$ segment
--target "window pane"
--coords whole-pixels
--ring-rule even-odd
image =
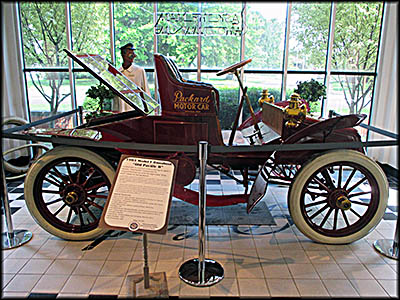
[[[238,89],[239,87],[236,77],[232,74],[226,74],[221,76],[217,76],[216,73],[202,73],[201,76],[201,81],[212,84],[217,90],[227,88],[231,89],[233,88]],[[236,96],[235,101],[238,102]]]
[[[42,72],[27,72],[26,74],[28,90],[28,103],[30,110],[32,122],[58,113],[72,110],[70,87],[68,73]],[[65,128],[72,125],[72,119],[73,115],[64,117],[53,122],[47,123],[37,127],[44,128],[49,128],[54,127],[61,128]]]
[[[203,20],[207,23],[204,30],[206,34],[202,36],[201,43],[201,68],[224,68],[240,61],[241,36],[242,20],[241,14],[242,8],[242,3],[207,2],[209,3],[202,3],[201,10],[205,15]],[[219,26],[221,30],[216,30]]]
[[[120,47],[129,42],[133,43],[137,57],[135,59],[134,63],[142,67],[154,67],[154,62],[153,55],[154,51],[153,40],[153,2],[114,2],[115,37],[116,66],[121,66],[122,62],[120,51]]]
[[[325,68],[327,49],[327,45],[329,30],[330,9],[331,5],[330,3],[301,3],[297,2],[292,5],[291,23],[289,47],[289,56],[288,69],[293,70],[324,70]]]
[[[80,53],[99,54],[111,61],[110,46],[109,14],[109,3],[79,2],[71,2],[71,22],[73,46],[73,51]]]
[[[161,54],[171,58],[177,64],[179,68],[197,68],[197,36],[164,35],[160,35],[157,37],[158,43],[158,52]]]
[[[360,76],[338,75],[333,77],[332,75],[328,95],[327,111],[332,110],[340,114],[344,114],[361,113],[369,115],[370,111],[374,78],[373,76]]]
[[[150,91],[151,95],[155,100],[155,72],[146,72],[147,82],[148,80],[148,84]]]
[[[339,2],[337,6],[336,14],[335,33],[332,60],[332,70],[374,71],[375,69],[378,45],[381,21],[382,7],[382,2]]]
[[[67,67],[68,63],[65,52],[61,50],[67,47],[65,17],[65,3],[61,2],[33,2],[20,2],[21,20],[21,25],[25,63],[27,67]]]
[[[307,82],[312,80],[310,79],[313,79],[318,82],[322,84],[324,83],[324,75],[316,74],[288,74],[287,76],[286,99],[290,99],[291,95],[301,82]],[[319,100],[315,101],[308,101],[308,103],[310,107],[310,114],[315,115],[313,116],[318,116],[321,114],[322,100]]]
[[[281,91],[282,75],[278,74],[250,74],[246,73],[244,77],[244,86],[248,86],[249,96],[254,109],[258,108],[258,100],[260,96],[261,98],[261,93],[263,89],[268,89],[270,94],[274,95],[275,103],[281,101]],[[251,93],[249,92],[256,89],[256,92]],[[236,82],[237,86],[239,84]]]
[[[281,102],[281,87],[282,75],[278,74],[248,74],[246,73],[244,77],[244,85],[248,87],[247,93],[249,97],[253,110],[256,112],[260,110],[260,105],[259,107],[258,101],[261,96],[263,90],[267,89],[269,94],[274,95],[274,102]],[[246,102],[243,105],[243,113],[242,120],[244,121],[251,116]],[[236,82],[237,86],[239,84]]]
[[[75,74],[74,72],[75,80],[75,89],[77,106],[83,106],[84,109],[87,109],[87,104],[88,98],[86,95],[87,90],[92,86],[96,86],[100,84],[100,82],[87,72],[76,72]]]
[[[285,3],[269,3],[256,2],[252,3],[247,3],[247,25],[245,53],[246,58],[252,58],[253,60],[248,66],[249,68],[258,69],[282,69],[283,59],[283,54],[285,35],[286,12],[287,4]]]
[[[185,13],[197,13],[199,10],[200,3],[182,2],[159,2],[157,9],[157,23],[158,25],[156,31],[160,34],[157,34],[157,52],[173,59],[180,68],[197,68],[197,50],[198,36],[195,35],[197,28],[196,18],[191,18],[192,14],[186,16]],[[186,22],[185,20],[188,20],[192,22]]]

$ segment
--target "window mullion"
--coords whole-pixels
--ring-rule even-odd
[[[65,7],[66,26],[67,42],[67,46],[68,50],[72,51],[72,39],[71,12],[71,7],[70,2],[66,2]],[[68,71],[70,87],[71,95],[71,103],[72,109],[76,109],[77,106],[75,90],[75,84],[74,77],[72,71],[72,59],[68,57]],[[77,116],[75,113],[74,118],[74,126],[78,125],[77,124]]]
[[[110,50],[111,60],[112,64],[116,65],[115,45],[115,35],[114,16],[114,4],[111,0],[109,3],[109,18],[110,38]]]
[[[326,99],[322,99],[321,112],[321,116],[326,116],[326,112],[329,95],[329,91],[331,72],[332,57],[334,38],[335,27],[336,13],[336,3],[332,1],[329,30],[328,40],[327,51],[326,64],[325,71],[326,69],[325,76],[324,85],[326,86],[326,90],[327,94]]]
[[[157,22],[157,8],[158,2],[154,2],[153,5],[153,51],[154,53],[158,53],[158,37],[156,34],[155,25]],[[155,100],[160,103],[158,92],[158,87],[157,72],[154,64],[154,73],[153,71],[154,84],[155,90],[154,88]]]
[[[247,29],[247,21],[246,23],[247,17],[247,7],[246,2],[243,2],[242,7],[242,27],[241,38],[240,57],[240,61],[241,61],[245,59],[245,33]],[[244,68],[241,68],[240,74],[240,78],[243,83],[244,81]],[[244,106],[243,108],[242,106],[242,110],[239,117],[239,124],[242,123]],[[243,95],[241,89],[239,89],[239,96],[238,101],[239,99],[239,102]]]
[[[197,24],[198,28],[197,29],[198,34],[197,43],[197,81],[201,81],[201,36],[200,29],[202,25],[202,23],[201,25],[202,20],[201,16],[199,22]],[[200,17],[201,15],[202,9],[202,2],[199,2],[198,6],[198,10],[200,13]]]
[[[285,101],[286,97],[287,75],[289,47],[290,27],[292,3],[288,2],[287,6],[286,27],[285,37],[284,50],[283,65],[282,84],[281,97],[281,101]]]

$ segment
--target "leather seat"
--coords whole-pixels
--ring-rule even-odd
[[[211,84],[197,81],[188,80],[184,79],[174,61],[160,54],[154,54],[155,64],[157,74],[158,86],[162,107],[162,114],[173,115],[200,115],[204,116],[211,115],[217,115],[219,108],[219,92]],[[184,100],[185,99],[190,102],[195,103],[198,101],[208,104],[206,105],[190,105],[189,103],[186,105],[175,105],[173,104]]]

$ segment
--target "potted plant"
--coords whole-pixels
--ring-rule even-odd
[[[294,92],[299,94],[302,99],[306,100],[309,104],[311,113],[320,113],[320,109],[321,105],[320,101],[326,98],[326,86],[313,79],[307,81],[297,81],[297,87]]]
[[[92,111],[85,116],[86,122],[94,118],[105,116],[112,114],[111,110],[112,100],[115,94],[106,87],[100,83],[100,84],[96,86],[92,86],[87,90],[86,94],[90,99],[86,99],[83,105],[84,109]]]

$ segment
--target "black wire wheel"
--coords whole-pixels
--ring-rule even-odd
[[[32,216],[43,229],[56,236],[68,240],[86,240],[93,239],[105,233],[108,230],[97,227],[109,194],[115,173],[113,167],[102,157],[92,151],[82,148],[67,146],[60,146],[47,152],[34,163],[29,170],[25,179],[24,189],[26,205]]]
[[[297,172],[300,168],[302,166],[298,165],[280,164],[276,164],[271,173],[269,179],[278,182],[276,183],[290,184],[295,176]]]
[[[321,155],[313,159],[303,166],[296,175],[289,191],[288,201],[289,211],[295,224],[302,233],[314,241],[327,244],[346,244],[360,239],[367,235],[380,221],[385,213],[388,197],[388,182],[384,173],[377,163],[362,153],[352,150],[334,150]]]

